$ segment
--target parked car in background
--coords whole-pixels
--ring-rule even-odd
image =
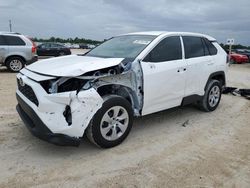
[[[9,70],[13,72],[17,72],[21,70],[24,66],[32,63],[36,61],[37,61],[36,48],[36,47],[33,41],[27,37],[18,33],[6,32],[0,32],[0,64],[6,66]]]
[[[26,67],[17,76],[17,86],[16,96],[18,102],[17,111],[30,131],[36,136],[42,139],[58,145],[79,145],[81,139],[85,133],[91,142],[103,148],[113,147],[121,143],[128,135],[132,127],[134,117],[143,116],[174,107],[195,103],[204,111],[209,112],[214,111],[220,103],[222,88],[226,83],[227,55],[215,39],[207,35],[181,32],[139,32],[118,36],[106,41],[89,52],[85,55],[74,55],[40,61]]]
[[[89,46],[86,44],[79,44],[79,47],[82,49],[89,49]]]
[[[249,60],[247,56],[245,55],[240,54],[233,52],[232,52],[230,56],[230,61],[233,63],[241,64],[242,63],[247,63]]]
[[[67,47],[61,44],[55,43],[44,43],[37,46],[37,55],[40,56],[57,56],[70,55],[71,53],[70,48]]]
[[[232,51],[234,52],[242,55],[246,55],[248,58],[249,63],[250,61],[250,50],[246,49],[236,49]]]

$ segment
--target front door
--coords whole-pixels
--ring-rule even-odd
[[[152,113],[180,105],[184,96],[185,90],[186,70],[186,63],[183,57],[181,41],[179,36],[172,36],[164,39],[159,43],[156,46],[146,57],[141,63],[142,68],[143,72],[143,77],[144,99],[143,106],[142,115],[144,115]]]

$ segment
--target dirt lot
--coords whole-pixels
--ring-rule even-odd
[[[141,118],[136,119],[130,134],[123,144],[111,149],[104,150],[96,147],[84,140],[78,148],[70,147],[60,147],[49,144],[32,136],[19,118],[15,109],[16,102],[15,95],[16,81],[14,73],[8,73],[5,68],[0,68],[0,75],[0,187],[85,187],[238,187],[250,187],[250,101],[243,98],[229,95],[224,95],[218,109],[211,113],[204,113],[190,106],[168,110]],[[250,88],[250,64],[230,66],[228,85],[246,88]],[[188,120],[187,126],[181,126]]]

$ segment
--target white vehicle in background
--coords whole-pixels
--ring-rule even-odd
[[[207,112],[215,110],[219,104],[221,97],[221,91],[226,82],[225,75],[227,67],[227,55],[214,38],[202,34],[178,32],[141,32],[117,36],[105,42],[84,55],[74,55],[43,60],[22,69],[17,76],[18,87],[16,94],[18,102],[17,110],[30,131],[39,138],[58,145],[79,145],[81,137],[86,133],[90,141],[103,148],[113,147],[121,143],[128,135],[133,123],[133,116],[142,116],[174,107],[193,103],[197,103],[201,109]]]

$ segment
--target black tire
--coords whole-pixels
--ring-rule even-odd
[[[86,131],[88,139],[93,143],[102,148],[108,148],[116,146],[120,144],[128,135],[131,129],[133,122],[133,111],[130,103],[124,98],[120,96],[116,95],[109,95],[104,97],[104,102],[101,108],[97,111],[89,125]],[[118,138],[114,140],[109,140],[102,135],[101,131],[101,127],[103,127],[105,122],[102,123],[104,124],[101,124],[103,117],[112,110],[112,107],[116,107],[119,106],[126,110],[127,120],[126,119],[127,124],[127,128],[123,132],[116,127],[115,130],[121,131],[121,136]],[[113,126],[109,131],[113,132]],[[107,125],[110,127],[111,123]]]
[[[7,59],[6,64],[7,67],[9,71],[14,72],[19,72],[24,66],[24,60],[22,58],[18,57],[11,57]]]
[[[209,112],[214,111],[218,106],[220,102],[222,90],[222,86],[220,82],[217,80],[210,80],[206,88],[205,93],[201,101],[199,101],[199,107],[202,111]],[[216,87],[217,89],[218,87],[218,98],[214,99],[214,100],[218,102],[216,102],[212,105],[211,103],[213,103],[211,98],[209,97]]]

